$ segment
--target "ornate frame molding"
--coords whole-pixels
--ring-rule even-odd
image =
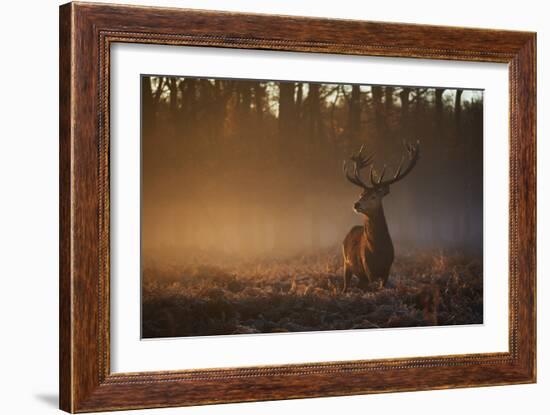
[[[535,382],[536,373],[535,268],[536,220],[535,146],[536,128],[536,37],[533,33],[259,15],[78,3],[70,3],[60,8],[60,374],[60,407],[68,412],[78,412],[323,396]],[[135,373],[110,373],[109,308],[109,202],[109,89],[110,45],[117,42],[255,49],[509,63],[510,71],[510,294],[509,352],[415,358],[313,363],[273,366]]]

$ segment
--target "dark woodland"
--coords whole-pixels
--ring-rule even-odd
[[[483,322],[483,91],[465,89],[198,78],[142,75],[142,334],[144,338],[446,325],[479,324]],[[385,286],[364,288],[355,276],[344,293],[342,242],[352,227],[363,224],[363,217],[352,209],[362,191],[345,179],[342,164],[362,147],[373,157],[375,171],[396,172],[405,151],[404,144],[420,141],[420,159],[407,177],[391,186],[391,191],[383,200],[383,208],[396,255]]]

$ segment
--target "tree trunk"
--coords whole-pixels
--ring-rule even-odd
[[[382,115],[382,87],[378,86],[371,86],[372,96],[372,113],[374,121],[375,128],[377,135],[380,135],[383,122]]]
[[[435,89],[435,110],[436,120],[440,125],[442,117],[443,113],[443,106],[442,97],[445,90],[446,89],[437,88],[439,89]]]
[[[410,101],[409,100],[411,89],[404,87],[400,93],[401,109],[401,123],[404,134],[410,134],[410,124],[409,109],[409,105]]]
[[[297,89],[296,102],[296,109],[295,111],[297,120],[298,119],[300,119],[302,114],[303,93],[303,83],[299,81]]]
[[[309,83],[308,109],[309,123],[308,140],[311,144],[310,149],[306,152],[309,156],[309,164],[314,172],[318,172],[323,166],[324,155],[322,153],[322,148],[321,144],[323,140],[320,107],[320,89],[319,84],[313,84]],[[319,190],[319,184],[315,178],[314,180],[304,184],[310,193],[309,200],[311,247],[314,251],[320,247],[320,234],[319,205],[315,203],[313,195],[317,194]],[[315,173],[313,177],[319,177],[320,173]]]
[[[294,123],[294,97],[295,85],[291,82],[281,82],[279,88],[279,117],[278,121],[279,127],[279,157],[284,157],[284,153],[289,143],[292,143],[293,139]]]
[[[279,217],[274,224],[274,248],[277,255],[285,252],[288,248],[290,240],[288,231],[292,228],[290,207],[287,199],[278,196],[283,193],[277,189],[290,186],[294,184],[287,176],[287,170],[292,168],[296,163],[296,152],[292,150],[296,144],[294,139],[296,127],[295,122],[295,104],[294,100],[295,84],[292,82],[281,82],[279,85],[279,106],[278,129],[278,145],[276,148],[276,158],[278,162],[278,173],[275,186],[272,190],[271,194],[275,200],[273,205],[281,212],[287,212],[284,216]]]
[[[258,125],[260,128],[263,118],[264,109],[265,91],[265,86],[260,83],[257,83],[254,88],[254,98],[255,110],[257,118]]]
[[[318,150],[317,147],[319,143],[322,139],[321,134],[320,103],[319,84],[309,84],[308,108],[309,116],[309,134],[310,142],[314,144],[314,152]]]
[[[463,91],[464,90],[458,89],[456,90],[455,101],[455,120],[458,134],[459,133],[460,135],[461,130],[462,108],[461,99]]]
[[[142,76],[141,81],[142,94],[143,122],[143,134],[148,134],[153,128],[153,124],[155,116],[155,108],[153,100],[153,94],[151,82],[151,77],[147,76]]]
[[[169,81],[169,85],[170,95],[169,103],[171,114],[174,118],[177,116],[178,104],[178,87],[177,78],[173,77],[171,77]]]
[[[386,117],[389,115],[392,110],[393,106],[393,98],[394,88],[390,86],[387,86],[384,88],[385,104]]]
[[[354,149],[354,148],[358,146],[360,142],[361,122],[360,90],[359,85],[353,85],[349,102],[348,134],[350,143],[350,148]]]

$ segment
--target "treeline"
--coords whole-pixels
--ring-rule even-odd
[[[359,191],[342,178],[342,161],[364,144],[376,157],[378,169],[385,163],[390,170],[398,165],[403,153],[402,141],[421,140],[421,159],[414,173],[393,187],[385,202],[386,215],[395,241],[405,244],[480,249],[482,242],[483,155],[483,105],[482,92],[456,89],[377,86],[142,76],[143,226],[144,248],[181,251],[189,247],[240,253],[293,253],[335,244],[342,239],[350,226],[361,221],[350,209]]]

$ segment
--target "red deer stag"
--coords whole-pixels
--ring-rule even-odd
[[[352,166],[351,173],[347,162],[344,162],[344,172],[347,180],[363,189],[360,198],[354,205],[355,212],[365,216],[364,226],[354,226],[349,232],[343,242],[344,272],[344,282],[343,293],[349,288],[352,275],[356,275],[360,280],[359,288],[366,289],[371,283],[378,282],[380,288],[386,284],[394,257],[394,250],[392,240],[388,230],[382,204],[383,197],[389,194],[389,186],[404,178],[415,166],[419,158],[419,141],[414,144],[405,143],[408,159],[408,165],[403,169],[405,157],[402,158],[401,162],[392,179],[384,180],[385,166],[380,175],[375,172],[372,163],[373,157],[364,155],[362,146],[358,153],[351,157]],[[360,174],[361,170],[370,165],[370,183],[368,184],[361,179]]]

